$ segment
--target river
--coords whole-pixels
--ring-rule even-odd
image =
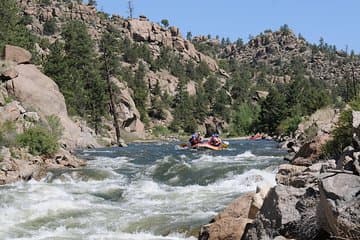
[[[187,150],[179,149],[176,143],[135,143],[126,148],[107,148],[78,151],[79,156],[88,159],[88,165],[81,169],[53,170],[41,181],[20,182],[0,187],[0,239],[35,240],[113,240],[162,240],[197,239],[189,233],[196,233],[199,226],[206,223],[235,198],[246,192],[255,190],[257,185],[266,184],[274,185],[276,168],[282,161],[285,152],[277,148],[277,143],[269,141],[232,140],[228,149],[221,151]]]

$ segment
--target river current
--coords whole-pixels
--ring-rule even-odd
[[[221,151],[185,150],[178,148],[176,143],[135,143],[126,148],[107,148],[78,151],[79,156],[87,159],[87,166],[80,169],[54,170],[40,181],[19,182],[0,187],[0,239],[35,240],[163,240],[194,239],[200,225],[205,224],[235,198],[246,192],[255,190],[257,185],[267,184],[274,185],[276,168],[282,161],[284,151],[277,148],[277,143],[269,141],[232,140],[228,149]]]

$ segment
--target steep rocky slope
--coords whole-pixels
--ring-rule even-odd
[[[305,67],[307,77],[322,80],[331,84],[336,84],[350,78],[354,78],[358,79],[360,75],[360,63],[359,59],[353,52],[349,54],[343,50],[337,50],[335,46],[331,46],[321,41],[319,45],[308,43],[301,35],[297,36],[285,25],[277,31],[268,30],[250,39],[248,43],[240,45],[228,43],[222,46],[218,52],[217,57],[223,59],[236,59],[241,63],[245,63],[270,68],[272,73],[266,78],[271,82],[287,83],[291,81],[292,70],[291,66],[295,64],[300,64]],[[208,39],[200,39],[196,40],[201,44],[214,44]]]
[[[9,183],[20,180],[39,179],[45,175],[48,168],[57,168],[68,167],[72,168],[82,166],[85,162],[73,156],[71,152],[77,148],[82,148],[95,147],[99,145],[92,130],[88,128],[80,121],[76,122],[69,117],[67,111],[64,98],[55,82],[43,74],[33,65],[24,63],[29,62],[31,58],[31,54],[25,50],[17,47],[7,45],[4,57],[6,61],[0,61],[1,66],[0,73],[0,128],[5,127],[4,132],[0,131],[0,134],[9,134],[12,136],[4,136],[9,141],[15,141],[15,134],[20,134],[38,124],[47,122],[47,117],[54,115],[58,117],[63,130],[60,140],[61,148],[52,156],[34,156],[29,153],[28,149],[22,148],[0,146],[0,184]]]

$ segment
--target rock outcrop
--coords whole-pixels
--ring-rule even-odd
[[[242,44],[238,46],[234,44],[227,45],[220,54],[229,59],[236,58],[240,63],[247,64],[264,64],[275,72],[281,68],[285,74],[281,75],[273,74],[267,74],[265,77],[269,83],[288,83],[292,81],[292,77],[286,73],[291,72],[291,67],[294,62],[301,62],[305,68],[306,76],[310,78],[322,80],[327,83],[333,85],[342,81],[351,74],[356,77],[360,77],[360,61],[346,61],[347,54],[343,51],[338,51],[322,45],[315,49],[310,46],[303,37],[297,36],[288,28],[284,28],[277,31],[268,30],[254,37],[246,44]]]
[[[319,184],[320,196],[320,202],[318,207],[319,225],[334,238],[359,239],[360,227],[360,178],[359,176],[343,173],[336,173],[334,174],[330,173],[322,176]]]
[[[332,139],[331,132],[335,128],[340,116],[340,111],[337,109],[328,108],[324,108],[317,111],[299,124],[294,137],[286,140],[283,144],[289,151],[293,153],[289,158],[290,162],[295,165],[305,166],[309,166],[318,161],[321,156],[322,148],[325,144],[327,142]]]
[[[60,168],[75,168],[80,167],[85,165],[85,161],[79,159],[72,155],[68,152],[64,150],[60,150],[53,158],[42,157],[38,156],[34,156],[28,153],[26,149],[12,149],[11,154],[9,149],[4,147],[0,149],[0,185],[11,183],[21,180],[27,181],[31,179],[39,180],[44,177],[49,169]]]
[[[172,26],[168,28],[152,22],[143,16],[137,18],[127,19],[114,15],[109,17],[101,13],[98,14],[94,6],[90,6],[72,1],[65,1],[60,4],[55,1],[40,4],[34,0],[19,0],[17,1],[24,14],[31,19],[30,24],[26,27],[41,38],[44,38],[44,25],[50,21],[55,24],[58,30],[51,34],[46,35],[45,39],[51,43],[62,39],[60,30],[67,20],[78,20],[85,23],[92,38],[96,41],[100,39],[102,34],[107,31],[109,26],[115,29],[121,34],[121,38],[129,40],[133,46],[141,46],[146,45],[146,48],[150,50],[152,60],[155,60],[159,57],[164,49],[169,49],[169,53],[184,65],[191,64],[196,68],[201,63],[206,65],[211,71],[227,78],[231,77],[225,70],[220,69],[216,60],[198,51],[191,41],[184,39],[181,35],[180,30],[176,27]],[[148,99],[152,97],[151,89],[158,83],[162,93],[166,93],[170,96],[176,96],[179,78],[170,73],[170,69],[163,69],[153,70],[148,62],[144,61],[143,62],[147,70],[144,80],[147,84],[149,92]],[[116,109],[119,114],[124,115],[121,121],[124,127],[122,129],[124,138],[129,139],[142,138],[146,137],[144,125],[140,119],[139,114],[132,110],[128,111],[132,100],[128,98],[124,101],[120,100]],[[171,109],[169,108],[163,110],[169,113],[164,122],[160,119],[152,118],[149,124],[151,126],[158,124],[165,125],[169,125],[169,120],[173,118],[171,114]],[[196,85],[194,81],[190,81],[187,85],[187,89],[191,97],[196,95]],[[136,71],[138,64],[121,61],[122,65],[128,67],[132,71]],[[36,49],[40,56],[46,57],[50,50],[41,48],[38,44]],[[105,138],[114,139],[114,132],[112,128],[108,133],[112,135]],[[151,101],[146,106],[147,109],[151,109]],[[110,126],[109,122],[104,122],[104,125]],[[134,93],[130,93],[130,98],[134,97]]]
[[[227,207],[213,219],[209,222],[211,223],[202,226],[199,235],[198,240],[210,240],[233,239],[240,239],[243,234],[245,230],[246,225],[252,222],[263,203],[264,199],[268,192],[270,188],[269,186],[258,186],[255,192],[251,193],[247,193],[241,196],[235,200]]]
[[[121,135],[128,139],[143,139],[146,137],[144,125],[140,119],[140,114],[138,110],[135,105],[134,101],[131,95],[131,90],[122,82],[115,78],[111,78],[112,82],[118,88],[118,92],[115,97],[116,107],[115,112],[117,113],[119,120],[119,124],[121,127]],[[113,136],[115,134],[110,134]]]
[[[92,147],[99,146],[95,138],[90,129],[75,123],[69,118],[64,98],[55,82],[42,73],[34,65],[29,64],[25,65],[19,65],[14,68],[19,74],[17,77],[6,82],[6,87],[10,93],[20,101],[24,107],[34,109],[39,115],[41,119],[45,120],[47,116],[54,115],[59,117],[64,129],[62,140],[63,146],[68,149]]]
[[[74,168],[82,166],[86,163],[76,157],[69,152],[77,148],[82,148],[99,146],[96,140],[93,131],[80,121],[76,120],[74,121],[68,116],[64,98],[55,82],[40,72],[36,66],[29,64],[19,64],[31,60],[31,55],[27,57],[27,51],[20,48],[7,45],[6,48],[9,51],[5,54],[6,62],[2,63],[0,89],[0,119],[1,145],[9,146],[10,148],[0,146],[0,184],[5,184],[14,182],[20,180],[39,179],[45,176],[48,169],[57,168]],[[24,132],[37,124],[46,123],[48,117],[53,115],[59,118],[63,131],[60,142],[61,146],[60,150],[53,156],[32,156],[27,149],[18,148],[15,144],[16,135]]]
[[[298,157],[287,164],[281,164],[276,175],[277,185],[270,190],[251,217],[248,215],[250,206],[254,206],[254,198],[252,193],[243,196],[230,205],[221,213],[213,219],[211,223],[203,227],[199,239],[236,239],[249,240],[272,239],[297,239],[301,240],[314,239],[324,240],[331,239],[359,239],[360,205],[360,178],[358,170],[358,162],[360,154],[360,145],[357,137],[360,127],[359,112],[353,111],[352,133],[354,133],[352,146],[346,147],[340,158],[327,160],[316,158],[315,162],[311,154],[302,157]],[[309,139],[317,145],[322,145],[318,137],[324,135],[329,136],[337,123],[339,115],[335,110],[327,109],[318,112],[300,125],[297,134],[298,142],[287,142],[286,145],[291,148],[298,146],[298,151],[304,147],[299,144],[307,144]],[[244,230],[244,222],[247,222]]]
[[[359,239],[359,231],[360,214],[359,210],[360,176],[355,166],[360,155],[360,147],[356,140],[356,133],[359,129],[357,113],[353,111],[353,128],[354,136],[353,145],[345,148],[341,157],[335,160],[324,160],[318,159],[315,164],[311,154],[296,158],[289,164],[280,165],[276,176],[277,186],[271,189],[253,223],[248,224],[242,239],[274,239],[278,238],[295,239]],[[315,145],[323,145],[317,137],[321,135],[330,135],[338,118],[338,114],[331,110],[326,110],[321,114],[317,113],[299,127],[303,139],[311,138]],[[316,126],[309,137],[309,131],[304,130]],[[305,145],[309,142],[303,141]],[[300,145],[300,149],[305,148]]]
[[[7,61],[11,61],[20,64],[26,63],[30,63],[32,56],[30,52],[22,48],[15,46],[9,45],[5,45],[4,52],[4,60]]]

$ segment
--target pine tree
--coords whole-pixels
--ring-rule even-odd
[[[45,70],[58,84],[62,93],[64,94],[70,114],[85,117],[95,129],[96,133],[100,131],[101,118],[106,112],[107,95],[105,82],[101,78],[99,67],[99,63],[94,52],[94,45],[85,25],[78,21],[70,21],[65,26],[62,32],[62,35],[65,42],[64,45],[57,43],[53,44],[52,49],[53,51],[45,64]]]
[[[177,87],[177,93],[174,100],[174,112],[173,110],[174,119],[170,126],[171,129],[175,131],[179,131],[181,129],[188,133],[191,133],[195,131],[197,127],[197,123],[195,117],[196,113],[195,112],[193,99],[191,98],[185,88],[185,80],[181,78]]]
[[[265,100],[261,103],[261,109],[259,118],[260,124],[259,122],[260,130],[271,134],[272,134],[276,133],[276,129],[280,122],[287,117],[287,112],[288,114],[287,108],[286,99],[284,95],[280,93],[277,89],[273,88],[272,88],[269,93],[269,94]]]
[[[22,23],[23,23],[22,19],[19,14],[19,10],[16,4],[16,0],[1,0],[0,3],[0,50],[2,50],[5,44],[10,44],[22,47],[34,53],[34,48],[35,38],[25,27]]]
[[[118,117],[118,113],[116,111],[114,91],[111,81],[111,77],[116,75],[118,72],[120,67],[119,62],[120,45],[118,39],[117,33],[113,31],[108,31],[110,32],[104,34],[100,42],[100,46],[102,66],[102,73],[103,77],[106,81],[107,89],[109,97],[110,103],[110,111],[113,118],[113,122],[116,134],[117,145],[120,145],[120,129]]]

